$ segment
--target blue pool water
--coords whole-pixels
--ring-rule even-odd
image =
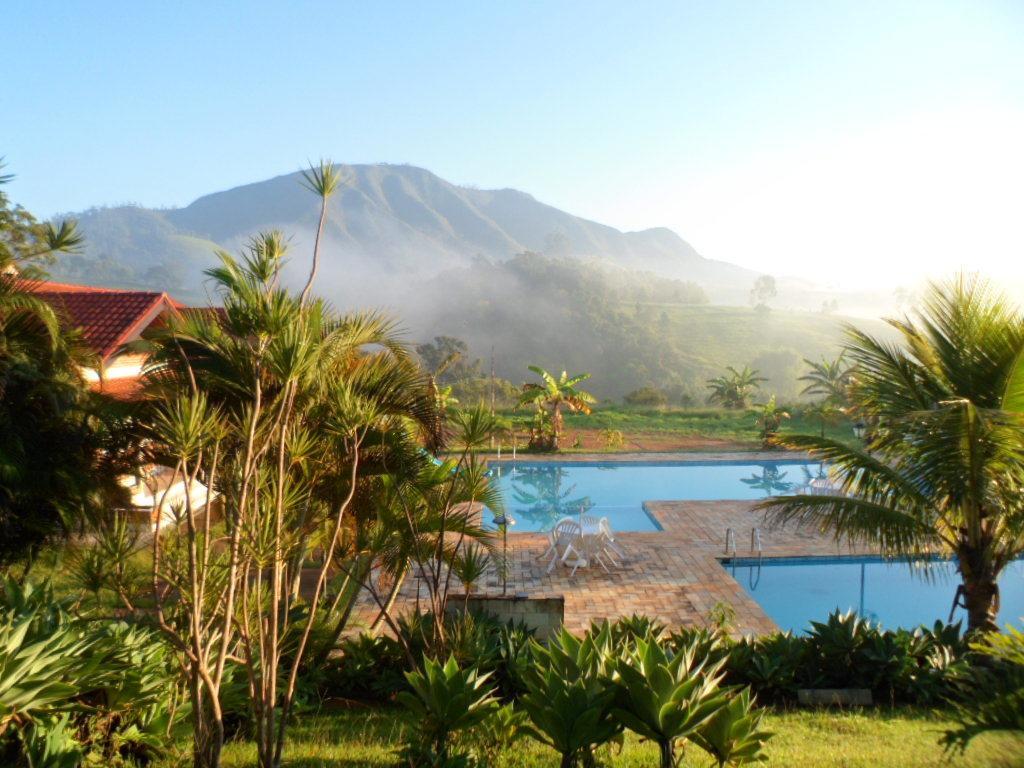
[[[599,517],[607,516],[615,531],[659,531],[658,523],[643,509],[643,501],[666,500],[753,500],[800,490],[821,473],[821,465],[799,461],[750,462],[746,461],[710,462],[517,462],[491,462],[493,476],[502,492],[507,509],[516,523],[513,532],[550,530],[560,518],[582,513]]]
[[[835,610],[852,610],[886,628],[912,628],[922,624],[931,625],[936,619],[947,620],[959,580],[954,563],[943,560],[912,563],[905,560],[886,560],[876,557],[840,557],[836,558],[770,558],[758,565],[756,560],[744,559],[723,562],[723,566],[782,629],[798,632],[806,631],[811,620],[819,621]],[[1021,626],[1024,615],[1024,561],[1018,559],[1005,569],[1000,580],[1001,609],[998,622]],[[966,621],[965,611],[958,609],[953,619]]]

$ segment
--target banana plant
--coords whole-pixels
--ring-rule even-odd
[[[715,758],[719,767],[736,766],[767,760],[762,746],[773,734],[761,728],[762,712],[755,709],[749,688],[745,688],[729,699],[727,703],[690,737],[699,746]]]
[[[665,649],[655,641],[638,639],[634,649],[618,660],[614,667],[614,717],[627,728],[658,745],[661,768],[676,768],[676,742],[686,739],[693,739],[705,725],[727,705],[728,698],[719,686],[723,661],[709,664],[706,659],[697,660],[696,644],[682,647],[674,653]]]
[[[564,629],[545,646],[533,642],[532,647],[533,663],[526,672],[527,693],[519,699],[531,721],[528,731],[533,737],[556,750],[561,756],[561,768],[572,768],[582,764],[585,768],[595,765],[593,749],[620,736],[622,728],[610,712],[615,693],[607,681],[612,662],[612,642],[610,628],[606,624],[596,633],[589,633],[581,640]]]
[[[425,742],[418,747],[432,753],[442,762],[448,760],[452,734],[472,728],[486,719],[499,706],[492,690],[487,685],[489,674],[480,674],[474,666],[461,670],[454,656],[450,656],[444,664],[425,656],[422,670],[407,672],[405,676],[412,690],[400,692],[396,698],[416,717],[417,729]],[[409,751],[416,751],[417,746],[413,745]]]

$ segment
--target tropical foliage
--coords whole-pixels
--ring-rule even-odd
[[[790,419],[790,414],[776,405],[776,399],[773,394],[766,403],[762,404],[755,423],[758,429],[763,448],[769,448],[776,447],[778,436],[783,421]]]
[[[943,551],[955,557],[963,580],[957,597],[967,609],[969,630],[995,631],[999,600],[997,578],[1007,564],[1024,551],[1024,504],[1019,491],[1024,481],[1024,318],[1007,300],[978,278],[962,278],[950,283],[931,286],[916,317],[890,321],[903,338],[898,347],[851,328],[846,353],[858,372],[852,395],[855,410],[873,426],[867,445],[861,448],[818,437],[787,437],[789,446],[811,451],[832,465],[841,479],[840,493],[829,495],[795,495],[767,499],[760,506],[776,520],[806,522],[834,532],[836,536],[877,544],[887,553],[916,555]]]
[[[591,377],[587,372],[570,377],[564,370],[558,378],[538,366],[529,366],[529,370],[541,378],[541,383],[524,383],[519,401],[520,406],[531,405],[537,410],[538,420],[531,436],[531,447],[543,450],[558,450],[560,438],[564,429],[563,410],[586,414],[590,414],[590,406],[597,401],[591,394],[581,389],[577,385]]]
[[[745,366],[741,371],[731,366],[726,366],[727,375],[718,376],[707,381],[707,386],[711,391],[708,397],[709,402],[718,404],[726,408],[735,409],[740,409],[748,407],[753,394],[766,379],[758,375],[758,371]]]
[[[62,328],[55,310],[30,290],[45,273],[43,267],[57,254],[77,251],[82,242],[72,221],[56,225],[37,222],[26,210],[9,202],[2,186],[12,177],[0,175],[0,569],[19,561],[30,565],[40,548],[68,536],[119,494],[113,469],[115,453],[100,454],[100,447],[110,448],[107,435],[112,423],[105,417],[99,399],[90,393],[82,377],[81,366],[92,362],[75,333]]]

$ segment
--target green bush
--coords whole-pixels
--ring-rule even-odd
[[[400,618],[398,622],[400,638],[365,634],[343,640],[339,646],[340,653],[332,657],[318,670],[314,679],[322,699],[351,699],[363,701],[388,701],[407,686],[404,674],[410,668],[403,644],[414,658],[422,658],[428,651],[428,639],[432,634],[431,623],[434,619],[428,614],[411,614]],[[452,654],[461,667],[473,666],[490,677],[502,700],[510,700],[525,690],[523,675],[530,658],[528,652],[533,633],[522,626],[506,624],[482,614],[461,613],[446,617],[446,633]]]
[[[463,755],[450,755],[452,735],[471,729],[485,721],[498,708],[493,689],[489,687],[487,674],[480,674],[475,667],[461,669],[453,655],[443,665],[431,658],[424,658],[422,671],[410,671],[405,674],[411,690],[398,693],[398,699],[416,718],[414,737],[406,746],[403,755],[411,766],[430,765],[450,765],[450,759],[462,760]]]
[[[662,407],[668,404],[669,399],[666,393],[660,389],[652,386],[645,386],[632,391],[623,397],[623,402],[631,406],[648,407]]]
[[[66,603],[55,599],[49,586],[20,585],[8,579],[0,593],[0,737],[5,756],[10,762],[25,761],[36,767],[74,765],[83,758],[105,765],[127,760],[137,765],[147,763],[166,750],[189,711],[182,701],[167,646],[154,631],[120,622],[92,621],[71,616]]]

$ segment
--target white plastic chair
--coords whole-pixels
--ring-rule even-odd
[[[573,560],[573,565],[570,578],[574,576],[579,567],[588,567],[595,562],[600,565],[606,573],[610,573],[602,555],[607,556],[601,536],[597,535],[579,535],[576,540],[568,545],[561,559],[563,565],[571,556]]]
[[[583,537],[579,523],[571,518],[562,518],[550,532],[550,546],[548,552],[553,553],[547,569],[547,573],[551,572],[560,558],[564,562],[565,558],[564,553],[573,549],[573,544]]]
[[[606,549],[610,550],[610,553],[622,558],[626,557],[624,550],[617,544],[608,519],[607,517],[602,517],[598,523],[598,528],[603,538]]]
[[[547,532],[548,544],[547,549],[534,559],[542,560],[557,552],[559,543],[557,539],[556,531],[559,525],[567,521],[574,522],[576,518],[564,517],[557,521],[555,525]],[[561,542],[562,546],[569,542]]]

